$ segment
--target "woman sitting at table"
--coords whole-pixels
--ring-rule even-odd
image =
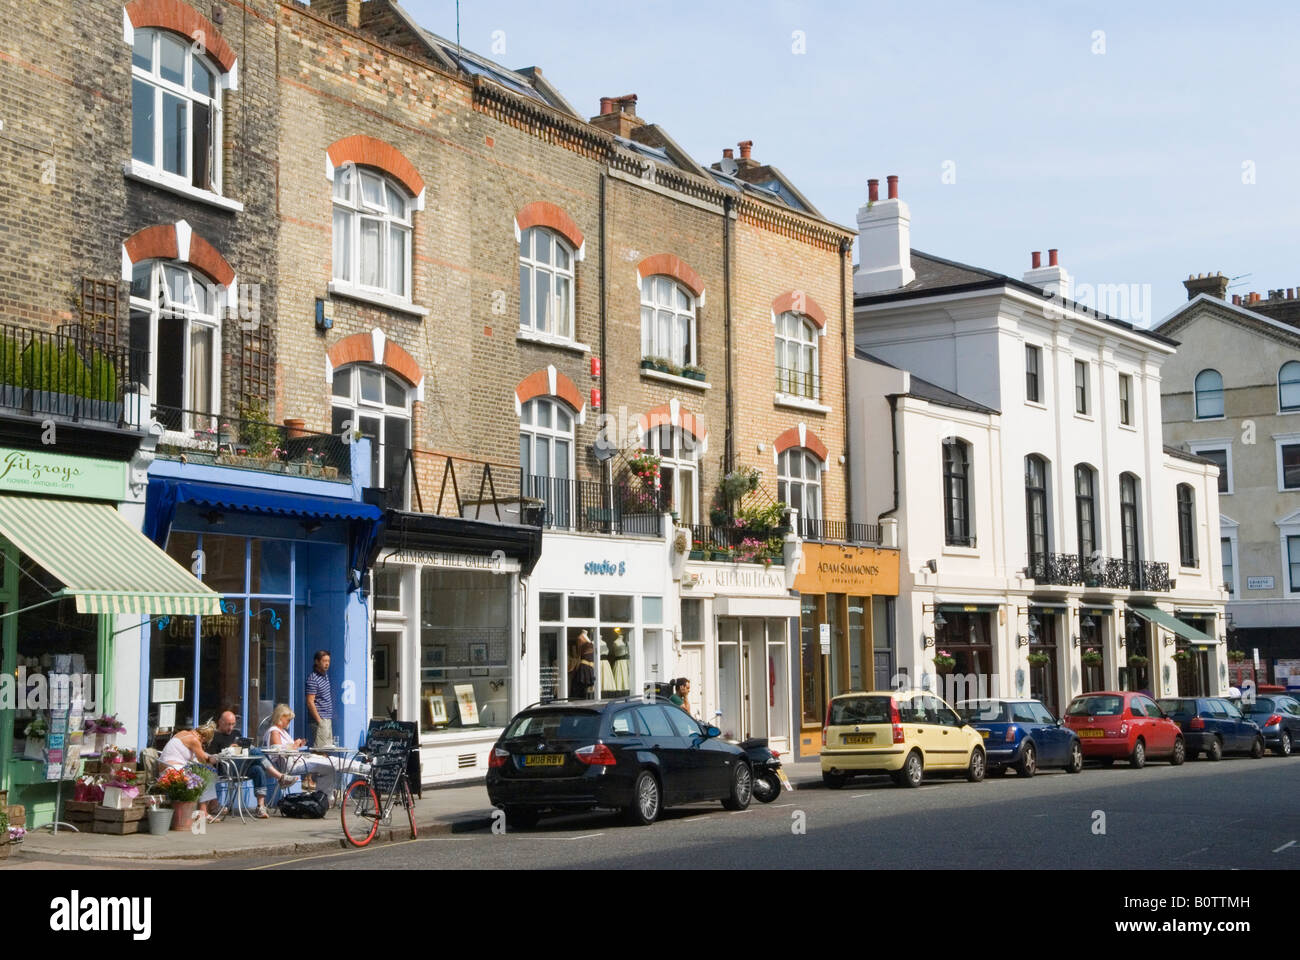
[[[191,765],[204,764],[213,767],[216,761],[205,749],[211,742],[216,732],[216,725],[210,721],[195,729],[177,730],[166,743],[158,758],[160,768],[177,769],[183,770]],[[207,809],[207,823],[218,822],[221,818],[209,808],[216,801],[215,770],[214,775],[197,801],[199,809]]]
[[[266,736],[266,747],[270,750],[297,750],[305,745],[306,740],[293,738],[289,728],[295,715],[288,705],[283,703],[276,706],[272,714],[272,720]],[[327,757],[316,753],[302,753],[291,756],[290,764],[301,764],[306,775],[315,779],[317,788],[330,794],[336,787],[334,781],[336,770]],[[344,772],[361,774],[369,769],[365,764],[351,761]]]

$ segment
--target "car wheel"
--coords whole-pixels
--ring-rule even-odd
[[[829,789],[839,789],[843,787],[847,779],[845,775],[826,772],[822,772],[823,785]]]
[[[1076,740],[1071,746],[1068,763],[1066,767],[1066,771],[1073,774],[1081,772],[1084,766],[1084,760],[1082,750],[1080,745]]]
[[[1028,778],[1033,777],[1037,770],[1037,766],[1036,751],[1032,741],[1027,741],[1024,745],[1020,761],[1016,765],[1017,774],[1021,777]]]
[[[1279,745],[1274,751],[1281,756],[1290,756],[1293,748],[1292,739],[1289,731],[1283,730],[1280,735]]]
[[[660,813],[661,796],[659,784],[655,776],[650,771],[642,770],[634,783],[632,804],[626,810],[628,820],[631,824],[643,826],[652,824]]]
[[[739,760],[733,769],[730,792],[727,798],[722,801],[724,808],[730,811],[743,811],[749,806],[753,793],[753,775],[748,763]]]
[[[1206,756],[1209,761],[1218,761],[1222,759],[1223,753],[1222,742],[1216,737],[1211,741],[1206,750]]]
[[[1262,737],[1256,737],[1255,741],[1253,742],[1250,754],[1251,758],[1256,759],[1263,757],[1265,750],[1264,742]]]
[[[522,829],[535,827],[540,818],[540,812],[537,808],[521,807],[506,807],[504,810],[507,828]]]
[[[772,803],[781,793],[781,784],[779,779],[774,773],[766,772],[755,777],[753,785],[753,797],[763,803]]]
[[[1177,737],[1175,741],[1173,751],[1169,761],[1172,766],[1182,765],[1186,758],[1186,752],[1185,743],[1182,737]]]
[[[967,771],[967,779],[971,782],[979,782],[984,779],[986,766],[986,757],[983,749],[977,747],[972,752]]]
[[[1145,766],[1146,760],[1146,748],[1143,740],[1140,737],[1136,742],[1132,753],[1129,759],[1130,766],[1135,769],[1139,769]]]
[[[918,751],[914,750],[907,757],[902,768],[897,775],[896,783],[903,787],[910,788],[920,787],[924,774],[922,757]]]

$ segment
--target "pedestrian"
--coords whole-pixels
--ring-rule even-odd
[[[333,718],[333,701],[328,674],[330,663],[330,654],[324,649],[316,651],[314,658],[314,669],[306,681],[306,703],[309,716],[308,729],[308,742],[314,746],[320,748],[333,746],[332,722]]]
[[[589,699],[593,697],[596,677],[593,657],[594,647],[586,631],[582,630],[578,636],[576,646],[576,662],[569,672],[569,696],[576,699]]]
[[[689,714],[692,712],[689,704],[690,680],[684,676],[674,681],[675,691],[673,695],[669,698],[671,702],[680,707]]]

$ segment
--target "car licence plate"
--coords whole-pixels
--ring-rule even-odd
[[[565,761],[565,754],[535,754],[524,756],[524,766],[562,766]]]
[[[980,735],[984,739],[988,739],[989,735],[990,735],[990,731],[986,730],[979,730]]]
[[[1104,731],[1100,729],[1082,729],[1076,732],[1082,738],[1099,738],[1104,736]]]
[[[843,742],[846,744],[869,744],[874,742],[875,738],[875,733],[859,733],[857,734],[847,734],[843,735]]]
[[[778,777],[784,788],[791,791],[794,789],[784,769],[778,768],[776,772]]]

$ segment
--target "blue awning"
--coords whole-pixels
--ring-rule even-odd
[[[186,503],[217,510],[328,520],[348,521],[350,526],[350,567],[360,575],[364,573],[380,533],[384,512],[370,503],[266,489],[163,478],[150,478],[147,500],[144,533],[157,545],[165,547],[177,506]]]

